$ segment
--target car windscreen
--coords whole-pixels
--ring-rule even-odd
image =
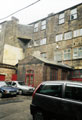
[[[25,85],[25,83],[23,82],[17,82],[21,85]]]

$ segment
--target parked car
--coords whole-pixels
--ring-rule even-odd
[[[10,96],[8,95],[16,96],[17,94],[17,89],[7,85],[5,82],[0,82],[0,98],[4,96]]]
[[[47,81],[42,83],[35,89],[35,90],[33,94],[33,97],[32,102],[30,106],[30,111],[33,117],[33,120],[52,120],[56,119],[61,120],[59,119],[68,120],[82,120],[82,83],[78,82],[61,81]]]
[[[10,86],[16,89],[17,91],[17,95],[20,94],[20,89],[16,87],[13,87],[12,85],[12,81],[6,81],[4,82],[8,85],[6,86]]]
[[[20,89],[19,90],[19,94],[32,94],[34,92],[35,88],[30,86],[24,85],[26,84],[22,81],[12,81],[12,83],[11,83],[13,87]]]

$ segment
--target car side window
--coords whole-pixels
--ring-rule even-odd
[[[16,86],[16,83],[12,83],[13,86]]]
[[[73,86],[66,86],[65,93],[65,98],[71,99],[79,101],[82,101],[82,88],[78,86],[77,87]]]
[[[47,95],[57,97],[62,97],[62,85],[41,85],[37,92],[38,93]]]

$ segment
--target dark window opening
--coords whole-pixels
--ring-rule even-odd
[[[39,89],[38,88],[37,93],[51,96],[58,97],[62,97],[62,85],[41,85]]]
[[[66,87],[65,94],[65,98],[71,99],[75,100],[82,101],[82,88],[78,86],[79,87],[67,86]]]

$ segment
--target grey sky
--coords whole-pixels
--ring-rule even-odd
[[[19,19],[19,23],[23,24],[27,24],[33,22],[37,20],[45,17],[50,13],[56,13],[60,11],[68,8],[78,4],[81,3],[82,3],[82,0],[39,0],[41,1],[32,6],[17,13],[13,15],[13,16],[18,18]],[[26,6],[27,6],[32,3],[38,0],[1,0],[0,9],[0,19],[5,17],[14,12]],[[0,22],[2,22],[6,20],[10,20],[12,16],[10,17],[9,18],[2,20],[0,20]]]

